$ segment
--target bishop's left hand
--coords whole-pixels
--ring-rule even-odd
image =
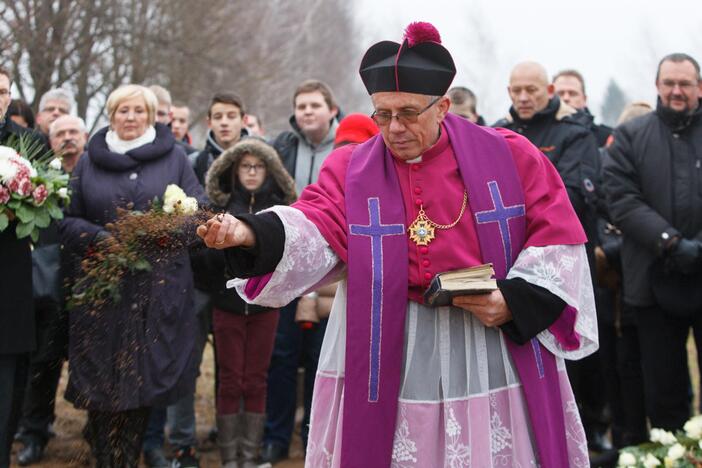
[[[487,327],[497,327],[512,320],[512,315],[500,290],[499,289],[487,294],[457,296],[453,298],[453,305],[461,308],[470,312]]]

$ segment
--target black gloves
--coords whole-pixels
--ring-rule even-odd
[[[702,243],[698,240],[692,240],[680,238],[670,250],[665,260],[665,266],[668,271],[686,274],[692,274],[702,270]]]

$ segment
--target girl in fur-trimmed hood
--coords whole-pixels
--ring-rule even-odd
[[[233,289],[225,289],[225,262],[221,251],[207,249],[200,265],[205,267],[204,283],[213,294],[213,329],[217,354],[218,381],[217,409],[218,442],[223,466],[257,467],[258,451],[262,439],[265,419],[265,400],[267,392],[267,375],[273,349],[279,311],[245,303]],[[276,151],[264,142],[252,137],[241,141],[220,155],[212,165],[206,175],[206,191],[212,203],[232,214],[253,213],[274,205],[293,203],[296,198],[294,181],[285,170]]]
[[[277,204],[290,204],[296,200],[295,186],[294,181],[284,168],[278,154],[271,146],[260,140],[253,138],[248,138],[241,141],[220,155],[214,162],[206,174],[206,192],[212,203],[233,213],[249,212],[253,213]],[[247,208],[233,211],[228,208],[233,205]],[[256,188],[252,181],[262,179],[262,184]],[[255,169],[255,164],[262,164],[266,168]],[[254,158],[259,162],[252,162]]]

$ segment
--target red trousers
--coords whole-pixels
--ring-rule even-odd
[[[219,381],[217,396],[217,415],[235,414],[239,412],[242,398],[245,412],[265,413],[267,386],[267,376],[274,345],[279,314],[278,310],[269,311],[246,315],[237,314],[214,308],[213,315],[213,327],[217,357],[218,377]]]

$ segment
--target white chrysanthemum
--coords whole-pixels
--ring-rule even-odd
[[[5,146],[0,146],[0,160],[4,159],[8,159],[19,156],[17,152],[13,149],[9,147]]]
[[[618,466],[621,467],[630,467],[635,466],[637,462],[636,457],[632,454],[628,452],[622,452],[619,457],[618,460]]]
[[[4,158],[0,157],[0,180],[4,183],[8,182],[14,178],[17,172],[17,168],[15,164],[11,163],[9,158]]]
[[[68,189],[65,187],[61,187],[57,192],[58,196],[65,199],[68,198]]]
[[[174,206],[171,204],[164,204],[163,207],[163,211],[166,213],[170,214],[174,212],[175,210]]]

